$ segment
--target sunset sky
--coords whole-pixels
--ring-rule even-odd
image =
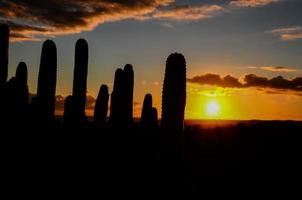
[[[187,96],[186,119],[287,119],[302,120],[302,79],[297,78],[302,76],[302,0],[134,0],[45,0],[41,1],[23,0],[0,0],[0,23],[8,23],[11,28],[11,41],[9,53],[9,77],[14,75],[17,64],[21,61],[27,62],[29,74],[29,86],[31,93],[36,93],[39,64],[42,44],[45,39],[52,39],[56,43],[58,53],[57,94],[65,96],[71,94],[74,63],[74,50],[76,39],[85,38],[89,44],[89,60],[88,95],[96,97],[101,84],[107,84],[112,88],[115,69],[128,63],[133,65],[135,73],[135,116],[139,116],[143,98],[146,93],[152,93],[155,105],[160,113],[162,85],[165,67],[165,61],[169,54],[177,51],[185,55],[187,63]]]

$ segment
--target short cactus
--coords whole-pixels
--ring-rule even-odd
[[[108,110],[108,103],[109,99],[108,86],[106,85],[102,85],[100,88],[96,101],[94,113],[94,119],[95,127],[98,128],[105,128],[106,121]]]
[[[157,124],[157,112],[156,108],[153,108],[152,105],[152,95],[150,94],[146,94],[144,100],[141,117],[141,126],[144,128],[156,128]]]
[[[65,99],[64,107],[64,111],[63,122],[64,126],[69,128],[72,127],[72,123],[73,121],[72,116],[73,118],[72,111],[73,108],[72,103],[72,96],[67,96]]]
[[[27,82],[28,76],[27,70],[27,66],[24,62],[20,62],[17,68],[15,77],[16,81],[16,95],[17,105],[19,112],[25,112],[26,112],[28,108],[29,98],[29,94]],[[22,113],[24,114],[26,113]]]

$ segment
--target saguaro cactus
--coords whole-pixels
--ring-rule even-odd
[[[73,107],[72,104],[72,96],[67,96],[65,99],[64,107],[64,111],[63,122],[65,127],[71,127],[72,125],[72,120],[73,122],[72,117],[73,117],[72,112]]]
[[[55,42],[48,40],[44,42],[42,49],[40,65],[38,81],[37,97],[34,101],[38,104],[35,111],[39,114],[37,117],[41,117],[40,120],[50,120],[54,119],[55,111],[55,101],[56,83],[57,61],[57,52]]]
[[[94,122],[96,127],[99,128],[103,128],[105,127],[108,110],[108,102],[109,98],[108,87],[107,85],[102,85],[100,88],[96,101],[94,113]]]
[[[154,107],[152,107],[151,112],[151,116],[150,125],[151,127],[156,128],[158,125],[158,112],[156,108]]]
[[[128,64],[124,66],[125,82],[125,113],[125,117],[127,121],[127,122],[125,123],[130,124],[133,122],[133,99],[134,81],[134,73],[132,65]]]
[[[5,83],[6,83],[8,74],[8,57],[9,39],[9,28],[8,26],[4,24],[0,24],[0,89],[3,88]]]
[[[174,53],[169,56],[166,63],[165,78],[164,78],[162,98],[162,111],[161,124],[163,128],[169,128],[181,130],[183,129],[184,121],[184,115],[186,100],[186,62],[184,57],[182,54]]]
[[[86,121],[85,110],[86,99],[87,85],[88,63],[88,45],[85,39],[79,39],[76,44],[75,51],[75,62],[74,73],[73,88],[73,92],[72,96],[73,96],[72,102],[73,106],[73,112],[75,123],[79,123],[81,124],[85,122]]]
[[[115,73],[115,75],[113,89],[111,96],[110,113],[110,119],[109,117],[110,125],[113,127],[117,127],[114,125],[119,125],[123,124],[124,107],[123,105],[124,101],[124,91],[125,93],[124,86],[125,88],[124,81],[124,71],[120,68],[118,68]]]
[[[28,105],[29,98],[29,94],[27,82],[28,76],[27,70],[27,66],[24,62],[20,62],[17,68],[15,77],[16,79],[16,97],[18,110],[21,112],[26,112]]]
[[[157,124],[157,112],[156,108],[153,108],[152,105],[152,95],[150,94],[146,94],[144,100],[143,107],[141,115],[141,126],[144,128],[156,128]]]
[[[111,95],[110,118],[110,124],[115,127],[131,127],[133,120],[133,98],[134,78],[134,74],[132,66],[129,64],[127,64],[124,69],[117,69],[115,75],[114,86],[113,91]]]

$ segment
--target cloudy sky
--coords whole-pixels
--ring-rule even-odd
[[[138,0],[43,0],[39,1],[25,0],[0,0],[0,23],[8,23],[11,28],[11,39],[9,69],[9,75],[13,77],[17,64],[21,61],[25,61],[29,69],[29,86],[32,93],[36,92],[37,78],[42,42],[46,39],[51,39],[55,41],[58,51],[58,77],[57,94],[65,96],[71,93],[74,59],[74,47],[77,39],[84,38],[88,41],[90,53],[89,61],[88,94],[96,97],[100,84],[104,83],[112,87],[114,70],[130,62],[134,67],[135,73],[135,94],[136,116],[138,116],[144,94],[148,92],[153,94],[156,108],[160,109],[162,81],[166,58],[170,53],[177,52],[183,53],[187,59],[188,93],[188,100],[186,114],[186,118],[212,118],[203,110],[207,102],[217,101],[221,107],[220,114],[215,118],[228,119],[302,119],[302,85],[300,77],[302,77],[302,0]]]

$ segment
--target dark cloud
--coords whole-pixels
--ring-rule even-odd
[[[264,77],[260,77],[256,75],[252,74],[251,74],[244,76],[244,81],[246,82],[245,86],[248,87],[254,87],[252,86],[259,87],[266,87],[268,84],[268,79]]]
[[[196,76],[190,79],[187,80],[192,83],[196,83],[202,85],[213,85],[223,87],[242,87],[242,85],[237,78],[231,77],[233,76],[228,75],[222,78],[221,79],[220,75],[214,74],[204,74],[206,75]]]
[[[239,79],[233,77],[229,75],[222,78],[221,77],[220,75],[214,74],[207,74],[199,76],[198,76],[188,79],[188,82],[203,85],[211,85],[228,88],[244,88],[251,87],[264,88],[275,89],[290,90],[295,91],[297,92],[302,91],[302,77],[298,77],[294,79],[289,80],[282,77],[283,76],[278,76],[270,79],[265,77],[261,77],[253,74],[246,75],[243,80],[244,80],[244,83],[240,82]],[[274,92],[269,92],[272,93]]]
[[[92,30],[99,25],[106,22],[110,22],[128,19],[144,20],[149,19],[180,21],[180,20],[191,21],[202,20],[216,16],[225,11],[231,11],[230,8],[255,7],[264,6],[274,2],[279,2],[279,0],[232,0],[227,3],[223,3],[218,1],[206,2],[192,5],[186,4],[176,6],[176,0],[0,0],[0,23],[5,23],[9,24],[12,30],[12,40],[16,41],[29,40],[38,40],[47,37],[51,37],[59,35],[78,33]]]
[[[18,40],[26,40],[30,38],[37,39],[42,36],[52,36],[66,34],[77,33],[94,29],[98,25],[110,21],[114,21],[126,19],[142,19],[159,7],[169,5],[175,1],[173,0],[45,0],[41,1],[25,0],[2,0],[0,3],[0,23],[8,23],[11,27],[13,34],[13,39]]]
[[[222,80],[222,84],[223,82],[224,87],[242,87],[242,86],[238,79],[233,77],[229,75],[225,76]]]

